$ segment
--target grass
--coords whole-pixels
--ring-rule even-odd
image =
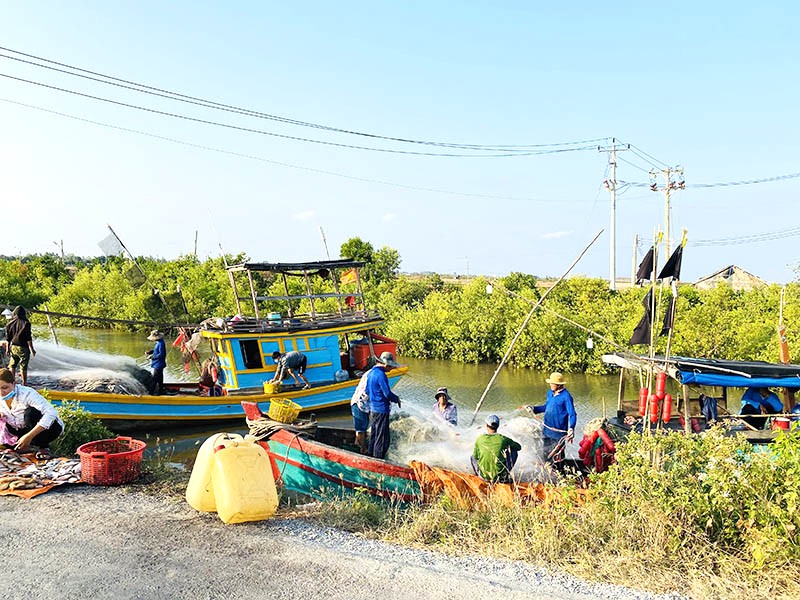
[[[800,598],[800,550],[797,509],[800,466],[800,430],[777,441],[771,456],[752,452],[749,446],[715,431],[703,436],[668,436],[633,439],[620,447],[618,464],[605,474],[593,477],[589,499],[582,504],[567,500],[547,505],[507,505],[491,501],[470,510],[459,508],[444,496],[434,503],[403,508],[374,502],[365,495],[326,503],[316,503],[306,518],[366,536],[457,555],[479,555],[523,561],[546,568],[555,568],[586,580],[613,583],[660,593],[676,592],[693,598],[750,599]]]
[[[754,600],[800,597],[800,567],[796,564],[776,564],[754,569],[747,558],[710,543],[702,537],[683,539],[681,544],[675,544],[675,525],[666,521],[661,510],[639,511],[632,517],[621,516],[610,522],[604,522],[607,514],[591,502],[579,508],[563,506],[506,506],[492,503],[473,510],[455,510],[445,496],[432,505],[400,508],[357,497],[315,504],[300,515],[315,522],[378,539],[455,555],[476,555],[523,561],[545,568],[556,568],[585,580],[618,584],[659,593],[677,592],[695,598],[739,599],[744,597]]]

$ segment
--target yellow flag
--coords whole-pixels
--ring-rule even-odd
[[[340,279],[341,284],[349,284],[357,282],[357,273],[355,267],[346,271],[341,274]]]

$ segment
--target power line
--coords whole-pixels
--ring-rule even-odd
[[[618,157],[619,160],[633,167],[646,173],[650,173],[650,170],[642,167],[621,157]],[[624,182],[618,182],[621,183],[626,183]],[[627,184],[625,185],[629,185],[631,184]]]
[[[4,98],[0,98],[0,102],[4,102],[59,116],[81,122],[156,139],[193,148],[199,149],[294,169],[337,177],[345,179],[411,190],[466,197],[503,200],[541,202],[546,202],[545,200],[527,197],[504,196],[454,191],[410,185],[382,180],[353,176],[333,171],[330,171],[267,159],[258,156],[190,142],[156,134],[92,120],[49,109]]]
[[[529,144],[525,145],[503,144],[468,144],[419,140],[381,135],[340,128],[283,117],[208,100],[171,91],[104,74],[4,47],[0,47],[1,50],[72,70],[65,70],[11,56],[0,54],[4,58],[78,77],[139,92],[219,110],[276,121],[282,123],[365,137],[390,141],[471,150],[478,150],[515,153],[519,152],[526,156],[525,151],[534,148],[549,148],[580,145],[607,140],[609,138],[599,138],[547,144]],[[93,77],[80,74],[82,73],[97,76]]]
[[[0,77],[6,78],[82,97],[137,110],[193,122],[279,138],[331,146],[372,151],[386,153],[422,156],[488,158],[527,156],[560,153],[594,149],[594,146],[586,146],[523,152],[479,154],[464,154],[425,152],[380,148],[338,143],[283,134],[245,127],[168,112],[110,99],[55,86],[6,74],[0,72]]]
[[[720,182],[704,184],[693,184],[687,185],[687,187],[702,188],[725,187],[749,185],[779,181],[791,179],[800,178],[800,172],[794,173],[759,179],[742,180],[729,182]]]
[[[669,165],[662,161],[647,153],[640,148],[632,144],[631,143],[631,147],[637,154],[639,153],[652,160],[664,167],[668,167]]]
[[[726,182],[687,184],[684,185],[685,188],[705,188],[728,187],[760,184],[800,178],[800,172],[793,173],[764,178]],[[651,187],[652,183],[632,182],[620,182],[632,187]]]
[[[729,237],[725,238],[688,241],[687,243],[693,246],[717,246],[738,245],[770,241],[798,236],[800,235],[800,225],[787,229],[742,236]]]

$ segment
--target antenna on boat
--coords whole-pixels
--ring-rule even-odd
[[[324,231],[321,225],[320,224],[319,228],[322,240],[324,246],[327,259],[330,260],[330,256],[326,239]]]

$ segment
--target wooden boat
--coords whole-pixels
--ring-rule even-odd
[[[268,452],[276,481],[281,481],[285,489],[322,499],[338,498],[358,492],[377,498],[405,502],[420,501],[422,497],[420,486],[414,477],[414,471],[409,467],[359,454],[353,443],[354,434],[352,429],[327,427],[317,427],[311,432],[298,432],[285,428],[279,428],[268,440],[259,442]]]
[[[716,400],[719,421],[730,421],[734,432],[743,435],[753,443],[766,443],[772,441],[778,432],[773,430],[757,430],[745,425],[738,414],[738,402],[744,388],[783,388],[794,392],[800,388],[800,366],[769,362],[707,359],[673,356],[667,359],[657,356],[652,359],[646,356],[627,354],[611,354],[602,356],[604,363],[620,367],[620,381],[617,414],[608,423],[623,435],[631,431],[640,431],[648,424],[639,412],[638,399],[624,399],[626,372],[645,374],[648,370],[666,373],[668,380],[672,381],[675,393],[674,411],[668,422],[658,419],[650,426],[654,428],[686,431],[701,430],[706,428],[706,417],[701,413],[700,400],[701,394]],[[737,405],[732,411],[728,401],[732,389],[742,388],[735,397]],[[785,412],[767,416],[778,417],[792,416],[787,406]]]
[[[48,398],[57,405],[64,401],[79,401],[82,408],[96,415],[118,430],[219,421],[240,420],[245,416],[239,400],[257,402],[262,411],[267,412],[271,401],[276,398],[292,400],[307,412],[348,404],[362,372],[374,364],[374,357],[385,351],[396,353],[396,342],[374,333],[384,322],[377,312],[366,308],[359,275],[363,262],[344,259],[298,263],[246,263],[226,267],[234,292],[237,314],[231,318],[210,318],[196,328],[217,358],[224,378],[223,396],[205,397],[197,384],[167,383],[164,395],[135,395],[48,389]],[[301,351],[308,359],[306,374],[311,386],[308,390],[292,384],[276,390],[265,384],[275,375],[276,367],[271,355],[276,351],[283,352]],[[285,295],[258,295],[254,280],[259,277],[283,281]],[[305,284],[303,293],[291,294],[288,283],[289,277],[302,278]],[[407,371],[407,367],[398,367],[386,372],[393,387]],[[313,278],[329,281],[333,292],[315,293],[311,289],[325,285]],[[308,311],[300,313],[296,307],[301,305]],[[274,310],[281,306],[285,307],[283,314]],[[244,315],[247,308],[254,314]]]
[[[286,489],[322,500],[339,499],[358,494],[364,494],[371,498],[403,504],[413,502],[431,502],[443,493],[459,505],[465,507],[493,498],[509,504],[520,502],[551,502],[563,497],[557,488],[537,483],[491,484],[474,475],[431,466],[416,461],[403,465],[359,454],[355,445],[353,428],[324,427],[311,423],[287,425],[263,419],[255,421],[248,421],[253,435],[262,439],[259,443],[268,453],[275,480]],[[579,490],[576,495],[582,497],[584,492]]]

